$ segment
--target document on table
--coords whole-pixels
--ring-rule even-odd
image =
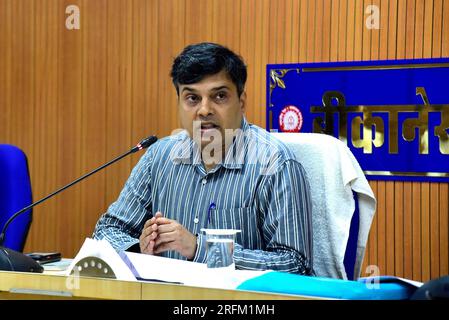
[[[192,286],[228,289],[234,289],[247,280],[261,275],[270,271],[258,271],[232,270],[221,268],[207,268],[206,264],[174,259],[151,255],[120,251],[118,253],[106,240],[96,240],[87,238],[80,250],[66,271],[66,275],[70,275],[72,271],[81,260],[87,257],[94,257],[102,259],[113,271],[117,279],[133,281],[139,280],[148,281],[159,281],[177,283]]]
[[[127,252],[126,255],[134,266],[140,278],[147,279],[155,279],[163,281],[181,283],[185,285],[214,288],[230,289],[234,289],[244,281],[263,274],[268,271],[226,270],[221,270],[221,268],[207,268],[206,264],[168,258],[150,255],[140,254]]]

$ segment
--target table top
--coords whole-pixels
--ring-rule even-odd
[[[65,276],[54,271],[46,271],[44,274],[0,271],[0,299],[88,299],[151,300],[264,300],[317,299],[314,297],[248,291],[188,286],[180,284],[157,282],[135,281],[125,281],[113,279],[86,277]]]

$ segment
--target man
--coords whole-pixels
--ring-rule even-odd
[[[245,65],[241,58],[225,47],[211,43],[202,43],[186,47],[173,63],[171,74],[178,98],[178,109],[183,131],[160,140],[148,149],[134,169],[118,199],[98,221],[94,234],[95,238],[108,240],[116,249],[132,251],[200,262],[206,262],[206,236],[200,232],[201,228],[238,229],[234,254],[235,265],[239,269],[265,270],[269,269],[302,274],[313,274],[312,263],[311,207],[309,189],[303,168],[285,146],[264,130],[248,123],[244,117],[246,94],[244,90],[247,74]]]

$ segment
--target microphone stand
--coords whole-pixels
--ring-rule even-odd
[[[144,139],[127,152],[119,156],[103,165],[84,175],[70,183],[62,187],[34,203],[33,203],[17,212],[10,217],[5,224],[0,235],[0,270],[43,273],[43,267],[31,258],[24,254],[7,248],[2,246],[5,239],[7,229],[11,222],[15,220],[20,215],[37,205],[56,195],[70,187],[108,166],[114,163],[132,153],[134,153],[148,147],[157,141],[157,136],[151,136],[145,139]]]

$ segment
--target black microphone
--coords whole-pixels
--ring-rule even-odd
[[[61,192],[97,172],[123,158],[132,153],[139,151],[148,147],[157,141],[157,136],[151,136],[144,139],[127,152],[119,156],[94,170],[84,175],[72,182],[57,190],[36,202],[35,202],[15,213],[7,220],[0,234],[0,270],[13,271],[42,273],[44,268],[31,258],[24,254],[7,248],[2,246],[4,241],[7,229],[10,223],[20,215],[37,205],[56,195]]]

